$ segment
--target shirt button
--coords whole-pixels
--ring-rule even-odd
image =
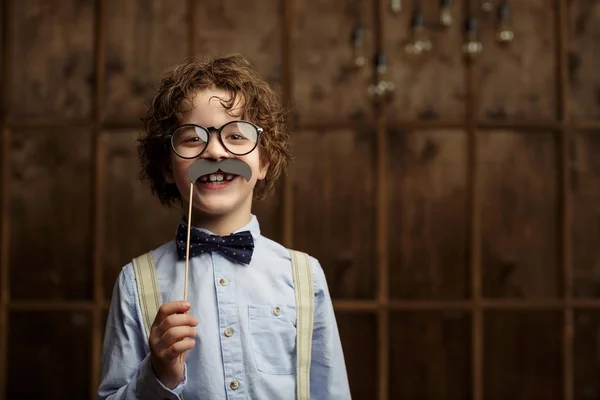
[[[225,278],[221,278],[219,282],[221,286],[227,286],[228,282],[229,281]]]
[[[224,331],[225,336],[230,337],[233,335],[233,329],[229,328],[226,328]]]
[[[281,310],[280,307],[274,307],[273,310],[274,315],[279,316],[281,314]]]
[[[230,388],[233,390],[237,390],[239,387],[240,386],[238,381],[236,380],[232,380],[230,384]]]

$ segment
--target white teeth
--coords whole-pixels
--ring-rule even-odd
[[[207,178],[206,176],[202,177],[202,181],[207,181],[207,179],[211,181],[209,182],[219,182],[224,180],[224,176],[221,174],[212,174]]]
[[[207,176],[203,176],[199,179],[203,182],[205,182],[209,179],[208,178]]]
[[[233,179],[233,175],[227,175],[226,178],[226,180],[231,181]]]

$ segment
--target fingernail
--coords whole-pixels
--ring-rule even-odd
[[[187,308],[191,307],[191,304],[188,302],[183,302],[183,306],[185,307],[189,307]]]

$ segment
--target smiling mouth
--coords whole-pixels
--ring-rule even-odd
[[[204,184],[220,184],[228,182],[234,179],[237,175],[229,174],[219,172],[217,173],[204,175],[199,178],[199,181]]]

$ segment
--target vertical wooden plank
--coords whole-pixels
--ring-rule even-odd
[[[299,125],[308,125],[319,123],[326,123],[374,120],[367,89],[372,79],[372,69],[371,62],[374,52],[373,40],[375,32],[382,27],[373,24],[373,5],[378,1],[366,0],[314,0],[310,2],[300,1],[296,2],[296,17],[293,27],[294,71],[293,116]],[[367,63],[361,68],[355,68],[351,36],[355,25],[361,25],[364,33],[364,54]]]
[[[471,375],[469,358],[471,341],[470,317],[468,313],[463,311],[408,311],[406,312],[394,312],[391,317],[391,370],[395,379],[390,382],[390,399],[462,400],[471,398]]]
[[[90,194],[92,198],[92,203],[90,219],[93,234],[92,243],[93,289],[94,307],[92,315],[91,344],[90,393],[93,398],[96,394],[100,378],[101,361],[103,318],[103,306],[104,302],[101,257],[103,250],[102,234],[103,230],[104,212],[101,201],[103,189],[103,165],[101,155],[101,132],[100,125],[104,118],[105,112],[105,101],[106,53],[106,32],[107,28],[106,13],[106,0],[96,0],[95,4],[94,27],[94,59],[95,79],[93,109],[93,120],[94,126],[92,144],[93,167],[92,174],[92,185]]]
[[[1,46],[0,50],[1,58],[0,62],[1,70],[2,89],[0,96],[1,105],[0,110],[0,326],[4,327],[0,331],[0,397],[5,398],[7,389],[7,365],[8,333],[9,326],[8,317],[8,303],[10,298],[9,289],[9,240],[8,233],[9,227],[8,196],[8,161],[10,134],[7,125],[7,119],[10,101],[9,88],[6,84],[9,80],[9,42],[8,38],[10,30],[9,25],[9,0],[3,0],[0,5],[0,23]]]
[[[391,132],[388,149],[390,184],[389,218],[390,222],[390,263],[393,267],[390,271],[389,281],[391,297],[395,299],[466,299],[469,295],[468,244],[467,173],[467,137],[463,130],[441,130],[433,131]]]
[[[510,22],[515,36],[513,42],[504,47],[496,42],[496,13],[479,13],[481,39],[483,46],[483,54],[478,63],[478,72],[480,96],[480,107],[477,115],[479,120],[496,121],[536,121],[557,119],[556,73],[555,40],[556,22],[554,16],[556,10],[554,0],[530,0],[528,1],[510,1]]]
[[[91,318],[89,312],[48,311],[42,312],[11,312],[9,338],[11,345],[8,351],[9,362],[7,399],[19,398],[57,400],[67,398],[85,399],[89,397],[89,376],[90,363],[89,356],[91,349],[90,339],[92,335]]]
[[[512,311],[487,311],[485,318],[485,338],[484,395],[486,400],[503,400],[507,399],[522,400],[540,399],[551,400],[563,400],[562,348],[561,341],[563,320],[561,311]]]
[[[256,68],[261,75],[277,92],[281,94],[281,78],[282,68],[280,22],[281,14],[281,8],[279,0],[264,0],[258,1],[236,0],[223,0],[219,1],[203,2],[201,7],[197,7],[196,22],[199,28],[196,33],[198,46],[197,53],[200,57],[223,55],[229,53],[242,53]]]
[[[10,287],[13,298],[23,300],[39,299],[88,300],[93,298],[92,271],[90,249],[91,182],[93,157],[90,153],[92,148],[92,136],[89,131],[62,130],[58,132],[46,131],[16,131],[11,137],[9,160],[10,175],[9,210],[10,216]]]
[[[571,87],[570,93],[567,94],[571,117],[576,120],[591,120],[596,121],[600,120],[600,76],[597,71],[600,64],[600,49],[598,44],[600,40],[600,3],[594,0],[568,1],[568,9],[565,1],[560,0],[561,11],[569,14],[562,17],[563,24],[561,29],[565,29],[568,21],[568,43],[564,44],[566,48],[568,82]]]
[[[378,339],[376,315],[364,313],[350,313],[336,312],[336,318],[338,323],[341,341],[342,343],[352,398],[354,400],[373,400],[375,395],[378,391],[378,372],[377,357]]]
[[[188,52],[188,10],[184,7],[167,0],[133,0],[129,1],[109,0],[106,5],[107,25],[111,27],[106,32],[106,79],[103,84],[106,92],[105,100],[102,105],[106,112],[106,120],[111,121],[137,122],[143,116],[159,82],[160,75],[171,66],[183,62]]]
[[[600,375],[600,359],[597,354],[600,354],[600,342],[598,337],[600,330],[600,312],[597,310],[576,310],[575,315],[573,350],[574,354],[573,391],[570,398],[578,400],[585,400],[598,398],[600,395],[600,382],[597,377]]]
[[[282,50],[282,79],[281,83],[282,99],[283,105],[288,109],[292,108],[292,97],[295,79],[293,73],[294,57],[292,37],[292,28],[296,20],[296,16],[294,10],[296,9],[295,0],[281,0],[281,6],[283,10],[283,15],[281,19],[280,30],[282,37],[281,42]],[[281,237],[283,245],[289,248],[293,248],[293,217],[294,213],[293,190],[293,180],[288,172],[283,178],[281,198],[282,204],[282,215],[281,213],[282,226]],[[285,122],[290,130],[291,128],[291,122],[288,117]]]
[[[377,269],[378,273],[377,280],[378,328],[379,345],[378,347],[379,393],[378,400],[385,400],[389,398],[391,377],[390,350],[390,327],[389,288],[388,282],[390,269],[389,264],[389,214],[390,193],[388,185],[390,181],[389,170],[389,155],[387,151],[389,147],[389,135],[386,128],[386,109],[380,104],[374,108],[374,113],[376,130],[376,189],[375,193],[376,209],[376,233]],[[375,32],[374,43],[375,54],[378,56],[383,54],[384,50],[385,14],[388,8],[385,0],[376,0],[373,5],[373,28]]]
[[[299,131],[294,135],[295,161],[293,170],[295,203],[300,205],[294,217],[295,247],[309,253],[319,259],[327,275],[333,298],[374,299],[376,295],[376,235],[374,218],[375,208],[373,196],[375,185],[373,170],[374,164],[375,139],[372,132],[355,132],[344,130],[337,130],[324,133],[317,131]]]
[[[10,60],[12,64],[10,80],[11,84],[12,118],[17,119],[36,119],[57,121],[72,120],[85,120],[91,117],[93,100],[94,81],[92,77],[94,72],[93,33],[94,9],[92,1],[64,0],[58,3],[41,0],[12,1],[11,13],[9,17],[11,21],[11,45]]]
[[[102,194],[102,206],[105,212],[103,237],[104,249],[101,255],[102,278],[105,283],[102,295],[103,300],[110,300],[116,279],[122,267],[138,256],[161,245],[174,238],[178,222],[181,217],[180,211],[175,208],[168,210],[162,207],[158,199],[152,195],[146,181],[142,182],[139,178],[140,167],[134,143],[140,133],[136,131],[116,131],[114,132],[105,132],[102,137],[102,162],[106,167],[103,171],[103,181],[109,182]]]
[[[490,131],[481,134],[479,165],[481,173],[480,181],[483,189],[482,198],[484,293],[485,297],[502,298],[562,298],[560,281],[562,273],[558,263],[559,227],[558,172],[556,136],[553,132]]]
[[[396,89],[393,102],[388,109],[387,115],[388,121],[425,120],[462,121],[465,116],[465,76],[461,50],[462,42],[462,18],[463,0],[451,1],[450,11],[454,25],[445,30],[439,23],[440,17],[439,1],[415,2],[419,7],[424,19],[423,31],[426,38],[431,41],[432,49],[427,53],[417,56],[406,51],[412,40],[411,23],[416,7],[411,3],[405,0],[403,10],[400,14],[385,13],[385,50],[389,57],[388,79],[394,82]]]

